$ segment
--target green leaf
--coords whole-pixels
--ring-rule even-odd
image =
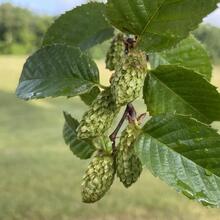
[[[192,117],[204,122],[209,123],[220,120],[220,95],[217,91],[216,87],[212,85],[199,74],[192,70],[186,69],[182,67],[169,65],[168,66],[164,65],[165,66],[160,66],[155,70],[151,71],[148,75],[145,82],[143,94],[144,94],[144,99],[149,111],[150,115],[154,116],[162,113],[169,112],[175,112],[186,115],[192,115]]]
[[[75,155],[81,159],[88,159],[92,156],[95,151],[95,150],[94,146],[90,143],[85,141],[79,140],[77,140],[77,137],[76,130],[79,124],[80,123],[69,114],[65,112],[64,111],[65,123],[63,131],[63,136],[66,144],[70,146],[70,148],[74,155]]]
[[[94,87],[91,89],[92,90],[80,96],[82,100],[85,104],[90,106],[94,100],[95,100],[98,95],[99,95],[100,91],[99,87]]]
[[[107,9],[107,16],[113,25],[120,30],[138,36],[138,46],[147,52],[154,52],[169,48],[175,45],[180,41],[188,36],[189,32],[195,29],[205,16],[217,8],[217,4],[220,0],[177,0],[140,0],[108,0]]]
[[[178,191],[182,192],[185,196],[198,201],[207,206],[220,207],[220,135],[210,127],[186,116],[167,114],[154,117],[143,127],[143,132],[139,137],[135,144],[136,153],[140,158],[143,164],[156,176],[157,176]]]
[[[78,7],[66,13],[58,18],[48,30],[43,41],[43,45],[47,45],[57,43],[63,43],[69,45],[76,46],[74,47],[79,47],[83,50],[88,49],[97,44],[101,43],[106,40],[113,36],[114,29],[110,26],[105,17],[105,11],[106,5],[102,3],[90,3]]]
[[[63,45],[54,45],[52,46],[48,46],[39,50],[35,54],[28,58],[28,59],[24,66],[17,90],[16,92],[18,97],[22,99],[30,99],[43,98],[51,96],[53,97],[62,96],[74,96],[78,95],[83,94],[91,90],[95,86],[99,85],[99,72],[95,62],[93,62],[87,54],[83,54],[79,49]]]
[[[190,37],[182,41],[174,48],[159,53],[155,53],[150,55],[150,59],[151,67],[155,69],[157,67],[160,65],[165,65],[169,64],[178,65],[188,68],[200,73],[209,81],[210,81],[212,72],[212,65],[208,54],[202,44],[192,36],[190,36]]]

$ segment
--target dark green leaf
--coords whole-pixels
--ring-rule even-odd
[[[202,74],[206,79],[210,81],[212,72],[212,65],[209,57],[205,49],[199,41],[197,40],[192,36],[190,36],[190,37],[180,42],[176,47],[169,50],[166,50],[160,53],[155,53],[151,55],[150,54],[150,59],[151,67],[155,69],[157,67],[160,65],[165,65],[169,64],[178,65],[191,69]]]
[[[220,207],[220,135],[210,127],[186,116],[167,114],[154,117],[143,127],[143,132],[137,140],[135,145],[136,151],[142,162],[155,176],[159,176],[164,181],[191,199],[196,200],[207,206]]]
[[[57,43],[63,43],[69,45],[75,46],[76,47],[80,47],[83,51],[110,38],[113,36],[114,29],[110,26],[105,17],[105,10],[106,6],[102,3],[90,3],[85,5],[80,6],[66,13],[58,18],[54,23],[48,30],[44,40],[43,45],[47,45]]]
[[[151,52],[160,51],[172,47],[180,41],[188,36],[189,32],[195,29],[205,16],[217,8],[217,4],[220,0],[148,0],[108,0],[107,9],[107,15],[112,24],[120,30],[138,36],[138,44],[144,51]]]
[[[86,159],[90,158],[95,151],[95,150],[94,146],[90,143],[85,141],[79,140],[77,140],[76,131],[77,128],[79,124],[80,123],[69,114],[65,112],[64,111],[65,123],[63,131],[63,136],[66,144],[70,146],[70,148],[74,155],[75,155],[81,159]]]
[[[19,98],[24,99],[28,99],[43,98],[51,96],[53,97],[62,96],[74,96],[86,93],[99,83],[99,72],[95,62],[92,61],[88,55],[82,53],[79,49],[63,45],[53,45],[41,49],[29,58],[25,64],[22,73],[16,93]]]
[[[92,90],[80,96],[84,103],[88,105],[91,105],[92,103],[96,98],[100,92],[100,89],[98,87],[94,87],[93,89],[92,87]]]
[[[148,110],[152,116],[167,112],[176,112],[182,114],[191,115],[195,118],[201,121],[209,123],[211,122],[220,120],[220,95],[217,91],[216,87],[212,85],[199,74],[191,70],[182,67],[169,65],[168,66],[164,65],[165,66],[160,66],[155,70],[151,71],[148,75],[146,79],[143,93],[145,102],[148,106]]]

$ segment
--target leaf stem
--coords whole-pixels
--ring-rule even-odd
[[[101,89],[105,89],[108,88],[108,87],[101,84],[98,84],[98,85]]]

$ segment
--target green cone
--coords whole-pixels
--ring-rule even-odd
[[[123,60],[122,65],[118,65],[115,72],[113,75],[111,82],[111,88],[112,94],[117,106],[121,106],[131,102],[135,100],[135,99],[139,97],[142,90],[144,84],[144,80],[146,76],[147,70],[147,63],[145,54],[141,52],[136,51],[132,51],[127,55],[125,55]]]
[[[116,107],[116,106],[112,97],[110,88],[105,89],[107,90],[102,91],[94,101],[92,104],[90,108],[84,115],[77,130],[77,137],[80,139],[87,139],[96,137],[104,134],[111,126],[115,117],[116,117],[120,109],[120,108]]]
[[[117,148],[116,162],[117,170],[117,175],[122,183],[123,183],[125,187],[128,187],[135,183],[139,177],[142,171],[142,165],[138,157],[135,155],[134,150],[134,142],[136,139],[140,131],[139,127],[138,129],[134,124],[129,124],[128,126],[122,133],[119,144]]]
[[[88,203],[93,203],[101,199],[110,188],[114,180],[115,170],[114,165],[114,161],[112,156],[101,155],[97,155],[91,162],[89,165],[84,177],[83,178],[82,189],[81,193],[83,202]]]
[[[120,63],[121,59],[124,55],[125,51],[124,39],[124,35],[121,33],[120,33],[116,35],[116,36],[113,40],[109,49],[107,53],[106,60],[106,68],[113,71],[114,69],[115,71],[115,66]]]

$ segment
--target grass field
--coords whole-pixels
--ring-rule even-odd
[[[117,180],[110,191],[103,200],[93,205],[86,205],[81,203],[80,194],[80,187],[81,177],[89,161],[81,161],[74,157],[68,148],[63,142],[62,137],[62,129],[63,123],[62,110],[67,110],[78,118],[87,107],[77,98],[67,100],[63,98],[26,102],[19,100],[15,97],[14,93],[21,69],[25,59],[24,57],[0,57],[0,74],[1,78],[0,83],[0,220],[115,220],[220,220],[220,210],[207,208],[187,199],[170,188],[158,179],[154,177],[145,169],[138,183],[128,190],[123,188]],[[216,67],[215,72],[214,81],[215,85],[220,86],[220,72]],[[108,74],[103,68],[103,63],[99,62],[102,75],[102,80],[107,83],[106,79]]]

